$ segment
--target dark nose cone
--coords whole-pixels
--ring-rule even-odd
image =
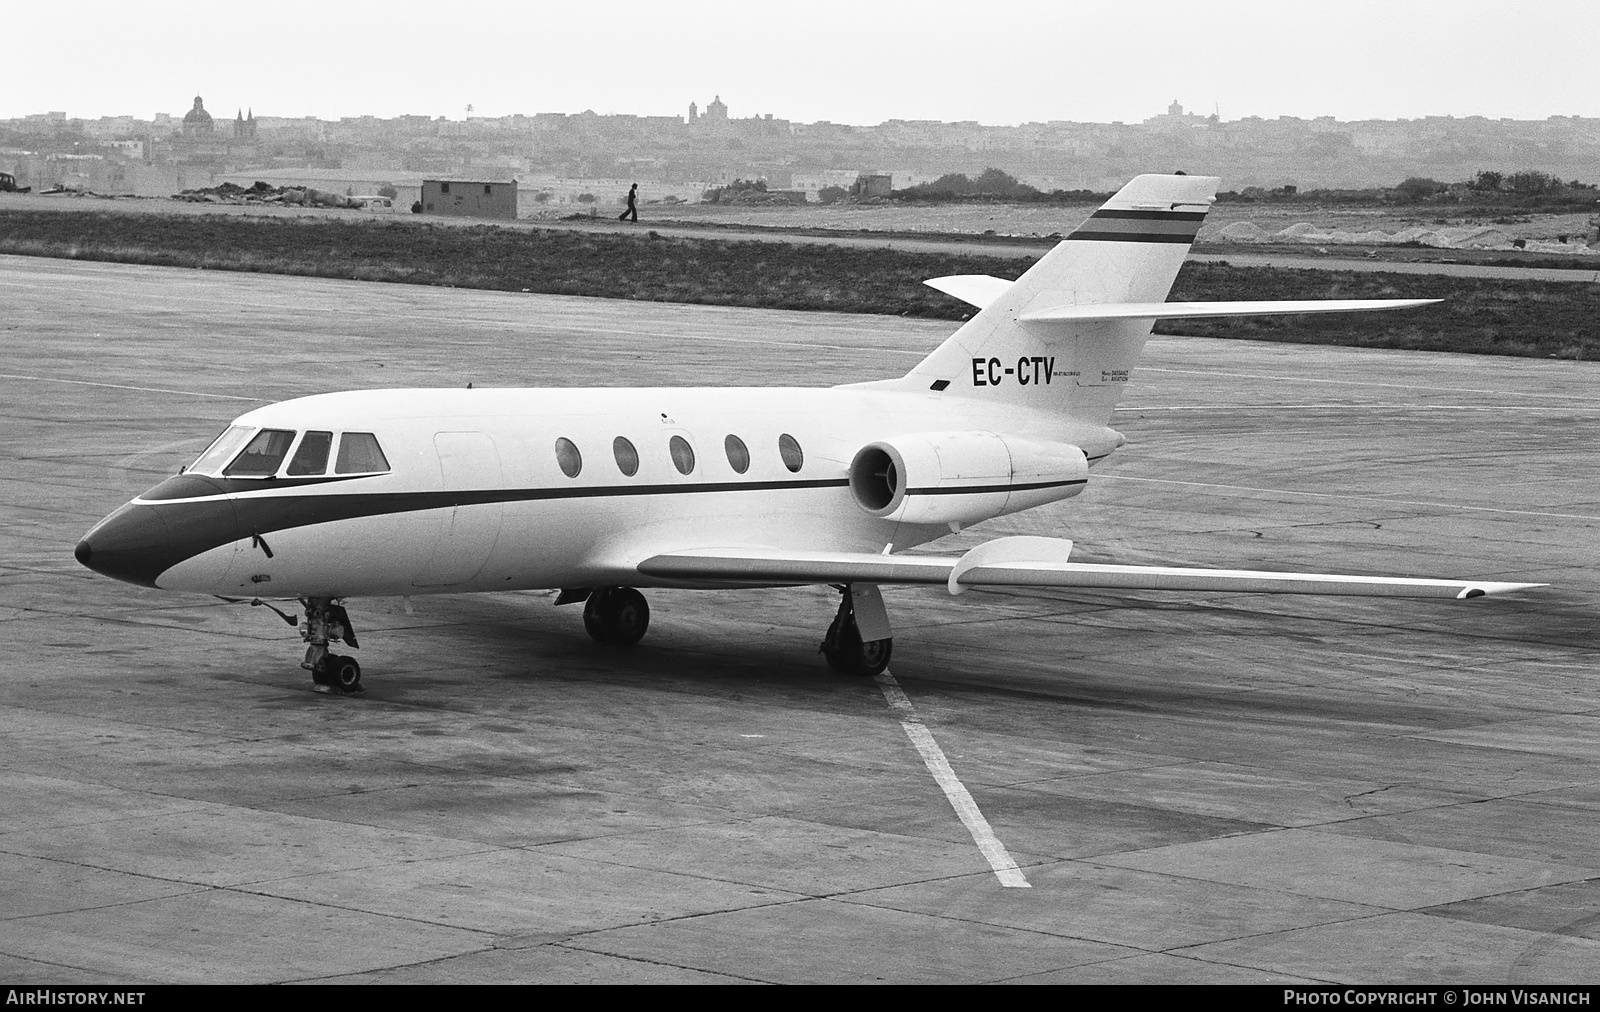
[[[167,527],[155,506],[130,503],[119,509],[93,528],[76,546],[73,554],[79,562],[94,571],[124,581],[154,588],[156,577],[181,559],[175,557]]]

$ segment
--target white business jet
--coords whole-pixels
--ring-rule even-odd
[[[559,589],[556,605],[583,602],[585,629],[600,643],[635,644],[649,623],[642,587],[718,589],[830,583],[843,597],[820,650],[835,670],[877,675],[890,659],[891,627],[879,589],[884,584],[939,584],[955,595],[974,587],[1021,586],[1474,598],[1536,584],[1073,563],[1068,539],[999,537],[958,556],[898,554],[963,527],[1077,495],[1095,465],[1125,442],[1109,421],[1156,319],[1401,309],[1432,300],[1188,303],[1163,302],[1216,192],[1217,178],[1142,174],[1014,282],[979,275],[926,282],[980,310],[905,377],[826,388],[466,389],[369,390],[318,395],[265,406],[239,417],[193,464],[109,515],[77,544],[76,558],[99,573],[146,586],[256,601],[299,600],[306,666],[323,691],[359,689],[361,666],[331,645],[358,645],[342,601],[356,596]]]

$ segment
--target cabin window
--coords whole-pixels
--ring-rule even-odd
[[[227,428],[195,462],[187,471],[214,474],[240,450],[252,430],[249,426],[234,425]]]
[[[750,463],[750,456],[747,446],[737,435],[729,434],[725,440],[725,450],[730,465],[736,473],[743,474],[747,471]]]
[[[803,465],[803,453],[798,442],[792,435],[786,433],[780,435],[778,442],[779,452],[785,466],[791,472],[799,472]]]
[[[669,441],[669,452],[675,467],[682,474],[687,475],[693,472],[695,465],[695,454],[689,442],[681,436],[673,435]]]
[[[555,443],[555,453],[559,467],[568,478],[576,478],[580,472],[582,467],[582,458],[577,446],[571,440],[561,436]]]
[[[387,472],[391,469],[373,433],[347,432],[341,436],[335,468],[336,474],[371,473]]]
[[[638,471],[640,460],[634,444],[624,437],[619,436],[614,439],[613,444],[614,456],[618,467],[622,474],[629,477],[634,476]]]
[[[322,475],[326,469],[332,443],[332,433],[327,431],[308,431],[303,438],[290,463],[286,473],[291,476]]]
[[[492,190],[491,185],[485,183],[484,188],[484,196],[492,196]]]
[[[293,430],[263,429],[246,445],[244,449],[223,472],[225,476],[240,477],[267,477],[275,474],[281,465],[296,434]]]
[[[447,182],[441,182],[440,187],[440,194],[450,194],[450,184]]]

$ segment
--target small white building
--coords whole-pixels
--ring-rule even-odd
[[[422,213],[475,217],[515,219],[517,215],[517,180],[424,179],[422,183]]]

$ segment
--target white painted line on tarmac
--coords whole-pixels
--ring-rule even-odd
[[[1156,483],[1233,492],[1251,492],[1278,495],[1425,507],[1462,511],[1550,518],[1600,521],[1600,515],[1575,514],[1474,506],[1444,502],[1407,500],[1376,496],[1309,492],[1246,486],[1105,474],[1097,476],[1101,479],[1123,480],[1147,483]]]
[[[99,382],[85,381],[28,375],[0,373],[0,379],[6,379],[66,384],[144,392],[164,393],[207,398],[226,399],[265,404],[269,402],[261,398],[163,388],[158,388]]]
[[[1032,888],[1019,867],[995,834],[968,791],[955,774],[947,758],[890,672],[885,671],[874,677],[889,706],[901,716],[901,725],[1002,885],[1009,888]]]

